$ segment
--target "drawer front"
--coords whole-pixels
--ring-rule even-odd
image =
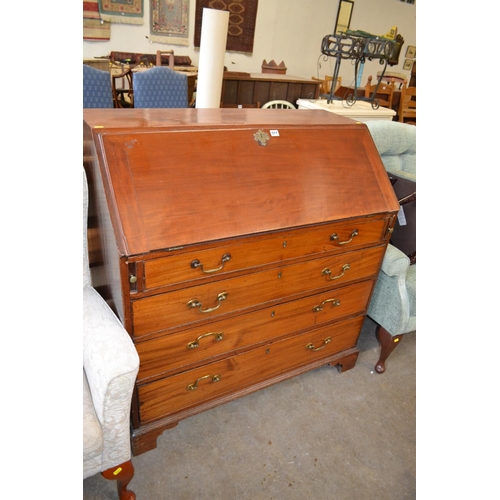
[[[145,262],[145,289],[151,289],[193,280],[197,281],[216,276],[290,259],[337,250],[341,252],[372,245],[382,242],[386,234],[387,218],[368,221],[351,221],[347,223],[337,223],[311,228],[277,233],[267,238],[257,237],[232,242],[220,247],[204,249]],[[336,238],[330,239],[335,234]]]
[[[384,253],[385,246],[347,253],[281,267],[197,286],[136,300],[132,303],[133,319],[133,336],[138,337],[152,333],[175,328],[179,329],[195,323],[259,305],[310,291],[330,288],[334,286],[372,276],[379,265]]]
[[[280,341],[263,346],[242,354],[238,355],[138,387],[141,423],[146,423],[235,391],[249,387],[264,380],[292,369],[340,352],[355,346],[364,317],[362,316],[337,324],[323,327]]]
[[[217,356],[223,355],[291,333],[318,326],[325,323],[364,312],[373,286],[373,279],[358,284],[342,287],[294,301],[288,302],[224,320],[216,321],[209,324],[151,340],[135,343],[140,358],[139,382],[169,372],[178,371],[184,367]]]

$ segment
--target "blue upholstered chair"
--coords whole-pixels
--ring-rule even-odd
[[[187,76],[181,73],[176,72],[164,66],[158,66],[147,70],[134,73],[134,108],[188,108],[188,89]]]
[[[416,209],[416,127],[398,122],[386,121],[373,121],[366,123],[386,169],[395,182],[393,186],[403,209],[407,206],[402,200],[412,199],[415,204],[413,212],[408,211],[404,218],[400,215],[386,252],[367,313],[378,324],[376,333],[381,347],[379,360],[374,368],[377,373],[384,373],[386,360],[401,340],[403,335],[416,330],[416,264],[411,261],[410,257],[414,257],[416,262],[416,223],[415,219]],[[413,191],[408,195],[401,196],[395,188],[399,185],[406,191]],[[398,231],[400,243],[392,240]],[[408,256],[408,249],[414,248],[412,252]]]
[[[113,100],[111,82],[109,73],[84,64],[83,67],[83,108],[114,108]]]

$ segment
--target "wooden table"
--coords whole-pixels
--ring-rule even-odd
[[[267,102],[273,100],[285,100],[295,104],[298,98],[318,99],[319,95],[320,81],[288,75],[261,73],[224,72],[222,89],[221,102],[228,105],[249,104],[255,104],[260,103],[261,106]]]
[[[392,121],[396,113],[394,110],[380,106],[378,109],[373,109],[370,102],[357,100],[352,106],[345,105],[344,101],[338,100],[334,100],[329,105],[326,99],[315,100],[303,99],[299,99],[297,102],[298,109],[302,109],[323,110],[353,119],[359,122],[363,122],[375,120],[385,120]]]
[[[401,91],[399,89],[395,89],[393,94],[392,109],[396,114],[395,120],[397,120],[397,116],[399,109],[399,104],[401,95]],[[335,96],[343,98],[353,93],[355,87],[340,86],[335,92]],[[364,97],[365,93],[365,88],[360,86],[357,90],[357,97]]]

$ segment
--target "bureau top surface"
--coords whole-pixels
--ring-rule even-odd
[[[93,142],[119,250],[124,255],[134,255],[170,248],[380,213],[396,212],[399,206],[382,163],[366,126],[325,111],[242,109],[164,109],[101,110],[84,110],[84,137]]]

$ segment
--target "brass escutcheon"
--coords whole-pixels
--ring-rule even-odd
[[[268,141],[270,137],[267,133],[260,129],[255,133],[254,134],[254,138],[258,143],[259,145],[263,146],[267,146],[267,141]]]

